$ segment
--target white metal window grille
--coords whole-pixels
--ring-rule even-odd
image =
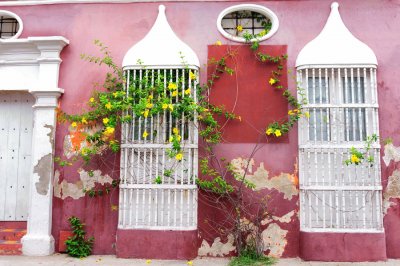
[[[196,180],[198,169],[198,136],[196,115],[185,113],[180,117],[174,117],[170,109],[165,109],[163,113],[145,118],[141,116],[135,116],[131,110],[125,114],[133,116],[133,121],[123,124],[122,128],[121,149],[121,176],[120,193],[119,228],[126,229],[159,229],[192,230],[197,228],[197,191]],[[198,82],[197,78],[193,80],[189,75],[190,71],[198,77],[198,69],[183,68],[179,69],[151,69],[140,68],[125,70],[126,84],[126,96],[138,99],[133,93],[141,94],[141,89],[147,87],[162,88],[178,109],[179,102],[184,100],[185,90],[190,89],[190,95],[196,103],[196,89]],[[168,152],[171,148],[170,138],[173,134],[173,128],[177,128],[182,137],[181,142],[183,157],[181,161],[169,157]],[[180,85],[181,95],[172,96],[168,86],[170,82]],[[145,131],[150,135],[143,137]],[[159,97],[155,93],[153,97]]]
[[[304,107],[304,112],[309,112],[310,117],[301,120],[299,126],[299,155],[301,230],[306,231],[374,232],[382,230],[382,214],[381,205],[382,189],[380,177],[380,144],[374,144],[370,154],[374,157],[374,165],[345,165],[344,161],[350,157],[349,149],[354,146],[362,151],[367,136],[378,134],[378,112],[376,78],[376,67],[358,66],[335,67],[319,66],[299,67],[297,72],[299,85],[305,89],[305,94],[308,102]]]

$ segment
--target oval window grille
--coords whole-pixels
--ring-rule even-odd
[[[13,39],[17,38],[21,35],[23,27],[22,21],[19,16],[11,12],[3,10],[0,10],[0,39]]]
[[[250,34],[260,41],[270,38],[277,30],[279,26],[279,22],[277,16],[269,9],[262,6],[250,4],[241,4],[243,5],[238,5],[227,8],[220,13],[217,22],[217,26],[220,33],[225,37],[231,40],[239,42],[246,42],[245,35]]]

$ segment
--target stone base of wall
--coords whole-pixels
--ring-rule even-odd
[[[324,261],[347,262],[378,261],[383,261],[387,259],[386,252],[385,233],[322,233],[300,232],[300,256],[303,260],[310,261]]]
[[[129,230],[117,229],[116,252],[117,257],[122,258],[158,259],[176,259],[189,260],[197,257],[198,247],[198,234],[197,230],[189,231],[155,230]]]

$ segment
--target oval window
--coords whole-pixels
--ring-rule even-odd
[[[265,40],[271,37],[277,30],[279,26],[279,22],[277,16],[269,9],[262,6],[250,4],[241,4],[243,5],[238,5],[227,8],[220,13],[217,22],[217,26],[220,33],[225,37],[231,40],[239,42],[246,42],[257,39],[259,41]]]
[[[0,10],[0,39],[13,39],[17,38],[21,35],[23,26],[22,25],[22,21],[19,16],[11,12],[3,10]]]

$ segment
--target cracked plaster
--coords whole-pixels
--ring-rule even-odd
[[[258,168],[253,172],[253,168],[255,164],[253,159],[250,160],[239,157],[240,158],[233,159],[231,162],[235,172],[241,175],[243,175],[246,169],[247,164],[249,165],[246,176],[246,180],[252,182],[255,186],[256,191],[264,189],[275,189],[284,194],[284,199],[291,200],[293,196],[298,196],[297,181],[296,183],[297,177],[295,174],[284,173],[280,173],[279,175],[269,178],[269,171],[265,169],[263,161],[261,162]]]

